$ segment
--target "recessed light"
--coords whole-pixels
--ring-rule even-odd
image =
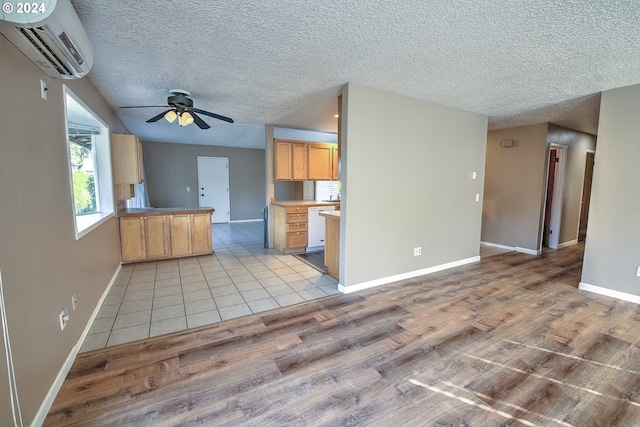
[[[337,118],[339,117],[339,114],[336,114],[332,117]]]

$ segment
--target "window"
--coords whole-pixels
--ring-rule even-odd
[[[340,181],[315,181],[315,201],[337,200],[340,189]]]
[[[65,106],[67,125],[67,150],[68,154],[70,183],[73,205],[73,214],[77,240],[114,215],[113,191],[111,173],[111,159],[108,127],[65,86]]]

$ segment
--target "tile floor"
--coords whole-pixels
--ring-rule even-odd
[[[319,298],[339,293],[336,280],[319,272],[291,255],[284,255],[272,249],[263,248],[263,234],[262,221],[213,225],[213,237],[214,255],[124,265],[103,304],[81,348],[83,352],[201,326]]]

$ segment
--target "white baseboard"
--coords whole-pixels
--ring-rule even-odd
[[[71,350],[49,390],[45,398],[35,416],[31,424],[32,427],[37,427],[42,425],[63,383],[66,378],[85,339],[103,303],[114,283],[123,265],[120,264],[113,275],[109,283],[87,323],[80,337],[77,342]]]
[[[373,280],[346,287],[341,284],[338,285],[338,290],[344,293],[350,293],[390,283],[408,279],[456,267],[480,261],[480,257],[478,256],[473,257],[419,270]]]
[[[261,222],[264,220],[261,218],[259,219],[255,219],[239,220],[235,220],[229,222],[233,223],[252,222]]]
[[[588,291],[603,295],[638,304],[640,304],[640,296],[617,291],[610,289],[588,284],[580,281],[579,289]]]
[[[537,256],[541,254],[543,252],[540,250],[535,250],[526,248],[518,247],[514,247],[515,251],[531,255]]]
[[[578,242],[578,240],[576,239],[570,241],[564,242],[558,245],[558,249],[559,249],[577,244]]]
[[[515,251],[516,249],[515,247],[499,244],[488,242],[481,241],[480,244],[492,247],[509,250]]]

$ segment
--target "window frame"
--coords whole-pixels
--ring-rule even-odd
[[[63,85],[65,122],[65,142],[69,180],[70,200],[76,241],[92,231],[111,218],[115,216],[115,209],[111,162],[110,132],[108,125],[76,95],[65,85]],[[94,148],[94,168],[97,212],[88,214],[76,214],[73,185],[73,176],[71,160],[69,133],[70,129],[70,123],[97,128],[100,132],[94,136],[93,144]],[[78,113],[80,107],[83,111]]]

